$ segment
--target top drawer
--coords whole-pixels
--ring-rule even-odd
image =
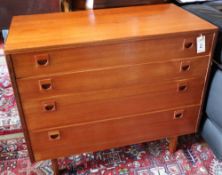
[[[60,72],[74,72],[90,70],[95,69],[100,69],[106,67],[111,67],[123,65],[127,65],[151,62],[165,61],[179,58],[183,58],[197,56],[208,55],[211,49],[212,45],[213,37],[213,33],[206,33],[202,34],[205,38],[205,52],[197,53],[197,37],[201,35],[201,34],[186,35],[178,37],[167,37],[145,40],[130,41],[119,43],[108,44],[98,45],[100,44],[95,45],[58,50],[33,53],[20,54],[12,55],[12,58],[16,76],[18,78],[33,76],[42,76],[50,74],[54,74]]]

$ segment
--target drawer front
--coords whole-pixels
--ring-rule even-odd
[[[196,42],[196,38],[201,34],[191,35],[185,35],[181,37],[175,37],[171,38],[169,37],[153,39],[136,41],[128,41],[124,43],[112,44],[107,44],[73,48],[69,49],[41,52],[42,53],[36,53],[20,54],[12,55],[12,58],[16,76],[17,78],[33,76],[52,74],[60,72],[74,72],[90,70],[96,69],[100,69],[106,67],[112,67],[124,65],[128,65],[145,63],[150,62],[163,61],[181,58],[191,57],[205,55],[209,55],[210,50],[212,46],[213,37],[213,33],[208,33],[203,35],[207,36],[206,37],[206,51],[202,53],[197,53]]]
[[[201,58],[196,58],[177,61],[161,63],[145,64],[123,67],[116,68],[103,70],[93,71],[87,71],[79,73],[66,74],[62,74],[40,78],[27,78],[19,79],[17,80],[20,96],[21,94],[22,101],[27,101],[31,99],[42,98],[47,98],[51,96],[55,96],[68,94],[73,93],[78,93],[95,91],[118,88],[135,85],[138,85],[154,83],[178,79],[186,79],[194,77],[200,77],[204,78],[207,70],[209,59],[208,57],[199,57]]]
[[[137,116],[112,120],[109,120],[101,122],[90,123],[83,125],[76,126],[72,126],[37,132],[30,132],[31,141],[33,152],[34,152],[35,160],[49,159],[63,156],[67,156],[71,154],[76,154],[86,152],[101,150],[132,144],[138,143],[160,138],[191,133],[196,131],[196,127],[197,119],[199,111],[199,106],[195,106],[193,107],[183,108],[150,114],[137,115]]]
[[[51,127],[55,127],[73,124],[77,124],[101,120],[109,120],[115,118],[122,118],[140,113],[144,113],[161,110],[169,109],[187,105],[200,104],[202,91],[204,82],[204,79],[192,79],[190,80],[186,80],[169,82],[157,85],[158,84],[151,84],[140,86],[133,86],[127,87],[87,93],[71,94],[64,96],[56,96],[45,99],[34,100],[30,102],[23,102],[23,109],[26,119],[27,126],[31,130],[36,130]]]

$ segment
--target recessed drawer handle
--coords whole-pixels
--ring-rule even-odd
[[[60,138],[60,132],[58,131],[52,131],[48,132],[48,134],[49,140],[53,141],[54,140],[60,140],[61,136]]]
[[[189,62],[182,62],[180,68],[180,72],[188,72],[190,70],[191,66]]]
[[[38,67],[42,67],[50,65],[49,64],[49,55],[47,54],[41,54],[39,55],[35,55],[36,63]]]
[[[56,103],[54,102],[47,102],[49,103],[44,103],[43,106],[43,111],[46,112],[51,112],[56,110]]]
[[[179,111],[175,111],[174,114],[174,119],[179,119],[183,118],[184,114],[184,110],[177,110]]]
[[[47,90],[51,88],[51,84],[42,84],[41,87],[42,85],[42,89]]]
[[[192,48],[193,44],[192,42],[185,42],[184,47],[187,49]]]
[[[51,104],[47,105],[46,104],[45,109],[46,111],[50,111],[54,110],[55,106],[53,105],[49,105]]]
[[[182,68],[183,71],[188,71],[190,69],[190,65],[183,65]]]
[[[46,59],[41,59],[37,60],[37,62],[39,66],[46,66],[48,64],[48,60]]]
[[[180,86],[179,87],[179,91],[183,92],[187,90],[187,86],[186,85],[182,85]]]
[[[177,87],[177,91],[180,92],[186,92],[188,90],[188,86],[187,82],[180,82],[182,83],[178,83]]]
[[[50,79],[45,79],[43,80],[39,80],[39,84],[40,88],[41,91],[45,91],[52,90],[52,80]]]

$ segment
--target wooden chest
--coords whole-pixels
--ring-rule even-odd
[[[187,12],[172,4],[159,5],[142,6],[101,10],[26,16],[18,16],[13,19],[5,48],[8,63],[23,126],[30,153],[31,159],[35,161],[85,152],[94,151],[168,137],[175,140],[176,136],[197,132],[206,84],[217,28],[211,24]]]

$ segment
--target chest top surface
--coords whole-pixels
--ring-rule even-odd
[[[17,16],[13,18],[10,28],[10,31],[6,42],[5,49],[6,54],[12,54],[24,52],[29,52],[41,50],[61,48],[81,46],[85,44],[90,44],[105,42],[113,42],[121,40],[126,40],[138,38],[151,37],[174,34],[198,31],[208,31],[217,29],[215,26],[189,13],[173,4],[162,4],[158,5],[142,6],[120,8],[73,12],[67,13],[58,13],[23,16]]]

